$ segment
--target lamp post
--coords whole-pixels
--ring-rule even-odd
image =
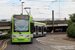
[[[23,13],[23,3],[25,2],[21,2],[22,6],[22,15]]]

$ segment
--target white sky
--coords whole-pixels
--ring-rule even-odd
[[[54,10],[54,17],[59,19],[59,2],[54,2],[52,3],[52,2],[42,2],[42,1],[40,2],[40,1],[26,1],[26,0],[21,0],[24,1],[25,3],[24,3],[24,7],[31,7],[31,14],[33,16],[33,18],[52,18],[52,10]],[[0,0],[0,19],[11,19],[11,18],[13,14],[20,14],[21,13],[21,6],[18,5],[22,4],[20,2],[19,0]],[[75,13],[75,2],[67,2],[67,1],[73,1],[73,0],[66,0],[66,2],[60,2],[60,18],[65,18],[66,17],[67,19],[69,18],[68,14],[72,14],[72,13]],[[25,10],[24,10],[24,14],[26,14]],[[54,1],[54,0],[49,0],[49,1]],[[59,0],[56,1],[59,1]],[[63,0],[60,0],[63,1]],[[45,0],[44,1],[45,1]],[[47,0],[48,1],[48,0]],[[65,1],[65,0],[64,0]]]

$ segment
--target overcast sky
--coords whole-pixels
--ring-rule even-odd
[[[53,2],[51,1],[56,1],[56,0],[20,0],[22,1],[18,0],[0,0],[0,19],[11,19],[12,15],[15,14],[20,14],[21,12],[21,2],[26,2],[22,5],[24,5],[24,7],[31,7],[31,14],[33,17],[34,18],[52,18],[52,10],[54,10],[54,16],[55,18],[59,18],[59,0],[57,0],[57,1],[58,2]],[[61,1],[60,4],[60,18],[65,18],[65,16],[68,20],[69,16],[68,14],[70,14],[75,13],[75,4],[74,0],[60,0]],[[25,10],[24,9],[24,14],[26,14]],[[45,3],[45,1],[46,1],[46,2]],[[73,1],[73,2],[72,3],[72,1]]]

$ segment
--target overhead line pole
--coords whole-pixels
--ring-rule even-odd
[[[60,0],[59,1],[59,21],[60,19]]]
[[[52,20],[53,30],[53,34],[54,32],[54,10],[52,10]]]

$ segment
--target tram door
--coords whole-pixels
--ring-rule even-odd
[[[42,25],[42,37],[44,32],[44,27]]]
[[[39,36],[42,36],[42,28],[43,27],[39,26],[39,34],[38,32]]]
[[[36,31],[36,27],[34,25],[34,34]]]
[[[34,31],[33,36],[36,37],[36,26],[34,26]]]
[[[36,26],[36,35],[38,38],[38,32],[39,30],[38,26]]]
[[[45,37],[47,33],[46,31],[46,27],[44,25],[44,29],[43,34]]]

